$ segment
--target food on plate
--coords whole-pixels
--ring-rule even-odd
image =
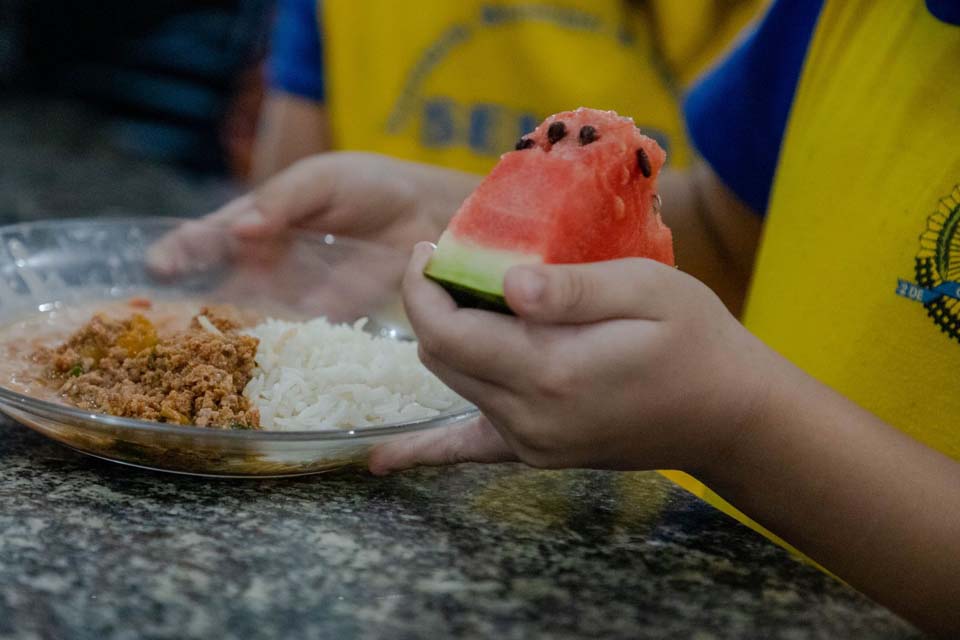
[[[451,220],[424,272],[447,289],[460,305],[510,312],[503,298],[503,276],[511,266],[528,263],[583,263],[630,257],[647,257],[673,266],[672,234],[660,219],[656,180],[667,155],[654,140],[642,134],[631,119],[610,112],[583,108],[550,116],[530,134],[522,138],[514,151],[506,153]]]
[[[69,308],[27,319],[0,332],[0,343],[5,347],[4,386],[41,399],[65,402],[90,411],[159,422],[220,429],[311,430],[347,429],[424,419],[467,405],[458,395],[445,386],[418,361],[415,344],[373,335],[364,330],[366,320],[337,325],[320,318],[304,321],[265,319],[264,315],[228,306],[206,306],[190,301],[153,302],[138,298],[125,304],[111,303],[92,309]]]
[[[33,355],[33,360],[43,367],[44,378],[67,400],[81,408],[117,416],[203,427],[253,429],[259,428],[259,412],[242,393],[252,376],[257,339],[239,332],[240,323],[221,310],[203,307],[186,328],[160,335],[154,323],[140,312],[124,318],[114,318],[98,312],[65,342],[54,348],[40,347]]]
[[[423,419],[466,405],[464,401],[424,367],[418,359],[416,344],[373,335],[364,331],[365,319],[352,324],[332,324],[321,317],[305,322],[269,320],[250,329],[248,333],[259,340],[254,374],[244,393],[260,410],[264,429],[295,430],[350,428]]]

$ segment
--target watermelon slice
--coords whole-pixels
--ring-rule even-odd
[[[515,151],[504,154],[498,164],[463,204],[442,235],[424,274],[446,288],[460,305],[510,312],[503,297],[503,276],[511,266],[528,263],[583,263],[630,257],[648,257],[672,266],[674,261],[671,231],[661,221],[655,181],[667,155],[654,140],[642,134],[631,120],[612,112],[582,108],[551,116],[518,143]]]

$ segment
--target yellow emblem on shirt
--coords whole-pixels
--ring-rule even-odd
[[[923,304],[927,314],[946,336],[960,342],[960,233],[960,186],[956,186],[951,193],[940,200],[937,208],[928,219],[925,231],[920,235],[920,248],[914,264],[915,282],[903,279],[898,280],[896,291],[898,295]]]

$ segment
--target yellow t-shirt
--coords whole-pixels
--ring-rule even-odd
[[[960,461],[960,397],[948,382],[960,369],[960,118],[960,27],[936,20],[921,1],[827,0],[810,46],[785,133],[744,322],[764,342],[810,374],[894,426]],[[735,510],[707,490],[702,496],[735,514]]]
[[[926,304],[907,297],[914,289],[900,284],[901,279],[929,289],[960,278],[960,237],[955,234],[960,215],[960,28],[937,21],[919,1],[834,0],[827,4],[810,51],[785,138],[745,321],[747,327],[772,347],[822,381],[910,435],[960,460],[960,394],[952,393],[949,381],[960,369],[960,314],[956,286]]]
[[[324,0],[319,18],[323,35],[326,93],[334,148],[382,152],[393,156],[477,172],[487,172],[501,155],[548,114],[580,106],[611,109],[633,117],[642,130],[662,143],[674,166],[686,166],[691,156],[677,102],[682,86],[713,59],[756,13],[766,0],[653,0],[630,2],[624,0],[480,1],[423,0],[419,2]]]

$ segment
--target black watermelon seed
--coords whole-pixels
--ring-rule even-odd
[[[596,128],[589,125],[584,125],[579,132],[579,141],[580,145],[587,145],[597,140],[598,136]]]
[[[567,132],[565,123],[562,121],[556,121],[548,127],[547,136],[550,144],[555,144],[565,137]]]
[[[641,172],[645,178],[650,178],[652,174],[652,166],[649,157],[643,148],[639,148],[636,153],[638,165]]]
[[[516,143],[515,150],[525,150],[531,148],[535,145],[535,141],[531,138],[527,138],[522,138]]]

